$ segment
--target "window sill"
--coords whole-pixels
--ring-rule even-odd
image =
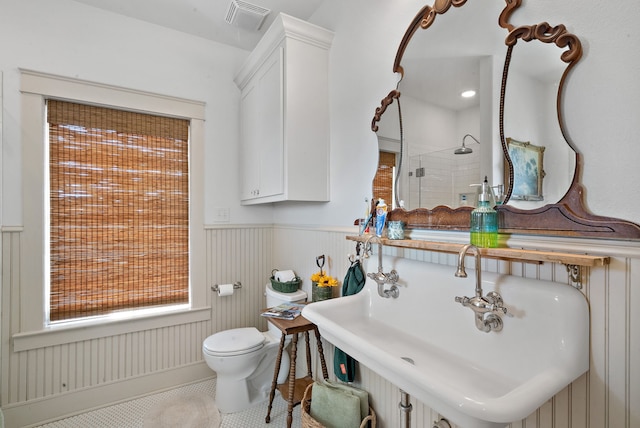
[[[93,339],[166,327],[209,320],[211,316],[209,307],[180,310],[173,312],[167,312],[133,318],[113,320],[104,320],[72,325],[59,325],[48,327],[38,331],[18,333],[12,336],[14,352],[18,352]]]

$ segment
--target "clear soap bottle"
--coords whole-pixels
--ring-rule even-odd
[[[478,247],[491,248],[497,247],[498,241],[498,217],[497,213],[493,208],[491,189],[487,181],[487,177],[485,176],[481,192],[478,198],[478,207],[473,210],[471,214],[470,233],[470,242]]]

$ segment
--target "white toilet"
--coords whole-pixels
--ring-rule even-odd
[[[281,331],[269,322],[267,332],[261,332],[253,327],[232,329],[219,332],[206,338],[203,344],[203,355],[208,366],[217,373],[216,390],[216,405],[221,413],[233,413],[241,411],[268,398],[272,382],[281,335]],[[283,293],[275,291],[269,282],[266,287],[266,304],[268,308],[284,303],[303,303],[308,296],[303,290],[298,290],[292,293]],[[278,383],[284,383],[287,377],[290,365],[289,356],[285,349],[283,353],[278,378]]]

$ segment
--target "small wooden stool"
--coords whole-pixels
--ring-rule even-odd
[[[328,376],[321,340],[321,337],[316,325],[300,315],[293,320],[286,320],[274,318],[268,318],[268,321],[277,327],[282,333],[274,373],[270,394],[267,415],[265,419],[266,424],[270,422],[270,416],[276,388],[280,391],[283,397],[287,397],[288,407],[287,424],[287,428],[291,427],[293,418],[292,416],[293,408],[301,402],[305,391],[306,387],[313,382],[311,366],[311,357],[309,339],[309,331],[314,330],[317,341],[318,352],[320,356],[323,378],[327,380]],[[306,342],[307,372],[307,377],[295,379],[296,368],[296,364],[298,333],[304,333]],[[280,369],[281,361],[285,346],[285,340],[287,335],[292,335],[292,347],[290,359],[290,369],[287,383],[278,385],[277,380]]]

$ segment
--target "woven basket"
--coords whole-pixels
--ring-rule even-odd
[[[327,428],[316,420],[310,415],[310,411],[312,394],[312,390],[313,382],[306,387],[301,404],[301,412],[302,428]],[[369,410],[369,415],[362,420],[360,428],[376,428],[376,413],[370,405]]]
[[[296,277],[291,281],[285,282],[281,282],[274,279],[272,276],[270,279],[272,287],[275,291],[286,293],[292,293],[298,290],[301,283],[301,278]]]

